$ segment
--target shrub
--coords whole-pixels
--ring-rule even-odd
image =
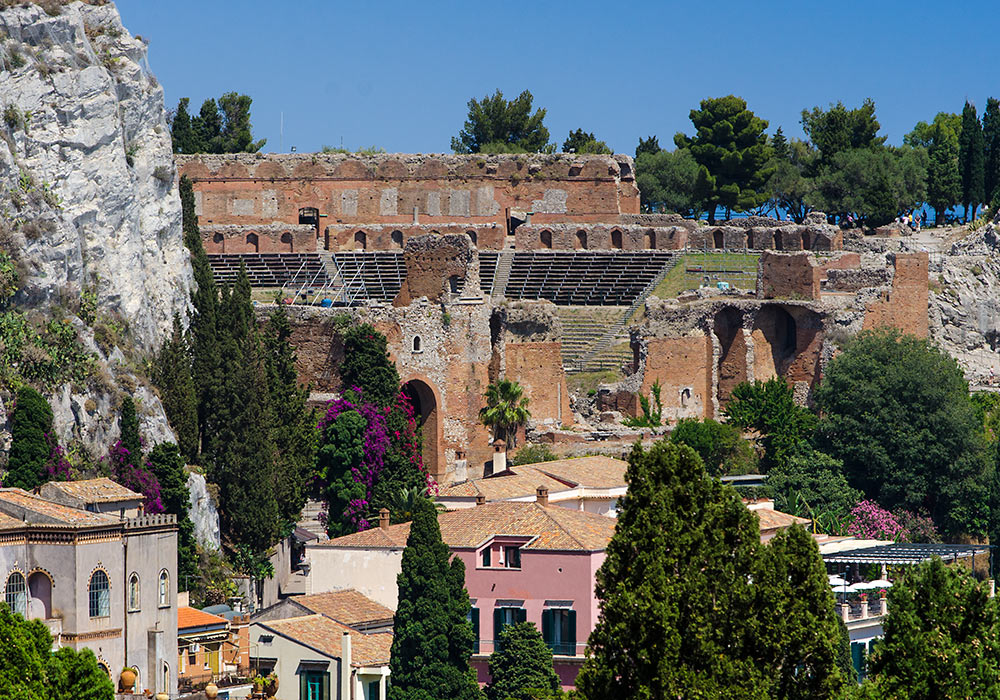
[[[548,445],[542,444],[526,445],[519,450],[510,461],[510,466],[517,466],[552,461],[560,459],[560,456],[554,453]]]

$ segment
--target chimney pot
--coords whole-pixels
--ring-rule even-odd
[[[382,508],[379,512],[379,527],[384,530],[388,528],[390,523],[390,511],[386,508]]]
[[[539,505],[543,507],[548,507],[549,503],[549,495],[548,488],[544,486],[538,486],[536,490],[536,500]]]
[[[504,472],[507,470],[506,449],[506,444],[503,439],[498,439],[493,442],[494,451],[493,466],[492,473],[496,474]]]
[[[480,506],[485,504],[486,500],[485,495],[481,494],[477,494],[476,497],[476,506]]]

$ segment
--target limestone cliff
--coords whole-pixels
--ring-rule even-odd
[[[102,381],[76,382],[49,388],[61,440],[76,438],[98,453],[116,434],[116,398],[129,391],[140,401],[147,440],[171,438],[158,398],[134,378],[133,366],[160,344],[175,312],[186,313],[192,278],[188,254],[182,242],[180,207],[161,87],[149,70],[145,41],[128,35],[113,4],[94,6],[76,2],[61,6],[56,3],[11,7],[0,12],[0,246],[19,260],[20,290],[14,300],[17,309],[43,318],[56,312],[72,322],[84,347],[97,356],[96,367]],[[116,333],[94,336],[94,329],[102,317]],[[80,310],[84,299],[92,305],[89,314]]]

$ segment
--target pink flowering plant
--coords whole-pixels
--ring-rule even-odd
[[[848,518],[847,533],[863,539],[892,540],[901,540],[905,533],[904,529],[893,514],[882,508],[875,501],[863,500],[852,509]]]
[[[107,457],[111,470],[112,479],[125,487],[142,494],[145,498],[144,509],[146,513],[161,513],[165,510],[161,499],[160,486],[148,463],[141,466],[137,466],[133,457],[128,449],[124,447],[121,441],[117,441],[111,448]]]

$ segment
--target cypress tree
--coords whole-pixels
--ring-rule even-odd
[[[172,443],[160,443],[153,448],[148,457],[148,465],[160,484],[161,499],[165,512],[175,514],[178,520],[178,576],[180,585],[186,590],[199,577],[198,556],[193,523],[189,517],[190,493],[187,484],[187,473],[185,469],[185,460],[178,447]]]
[[[154,380],[159,389],[161,401],[168,419],[177,437],[180,449],[186,460],[192,463],[197,462],[198,448],[198,404],[195,386],[191,372],[191,362],[179,315],[175,314],[172,335],[163,345],[154,363]]]
[[[553,654],[532,622],[522,622],[503,626],[498,636],[499,648],[491,656],[489,662],[490,682],[485,689],[487,700],[534,700],[551,696],[559,691],[559,680],[553,669]]]
[[[993,97],[987,99],[987,105],[982,119],[985,154],[985,166],[984,187],[985,201],[990,204],[997,198],[1000,185],[1000,101]]]
[[[386,337],[368,324],[360,324],[349,328],[346,332],[344,338],[345,358],[340,368],[341,383],[346,390],[355,387],[360,388],[365,399],[383,407],[391,405],[395,400],[399,392],[400,382],[398,371],[389,357]]]
[[[294,522],[299,517],[306,498],[305,488],[314,463],[316,446],[316,420],[313,412],[305,408],[310,391],[298,384],[295,366],[296,356],[290,341],[291,329],[285,307],[279,304],[270,316],[264,336],[264,351],[267,363],[270,400],[274,416],[274,440],[279,458],[275,488],[282,520]]]
[[[965,210],[965,221],[969,220],[970,214],[975,217],[978,206],[984,200],[985,158],[983,132],[974,106],[967,101],[962,111],[962,128],[959,138],[959,166],[962,182],[962,191],[961,202]]]
[[[171,123],[171,134],[174,153],[198,153],[197,139],[192,128],[190,115],[188,111],[189,99],[185,97],[180,99],[173,119]]]
[[[468,594],[464,587],[464,565],[457,556],[449,564],[450,554],[448,548],[442,541],[436,511],[429,502],[422,503],[415,514],[402,558],[401,571],[397,578],[399,600],[394,619],[394,635],[391,650],[390,672],[393,679],[389,689],[389,700],[480,700],[483,696],[469,663],[474,641],[474,632],[467,616],[471,608]]]
[[[51,450],[46,436],[53,431],[53,414],[50,406],[44,397],[32,388],[25,386],[17,394],[11,429],[12,439],[6,475],[3,481],[4,486],[21,488],[27,490],[33,489],[43,482],[43,470]]]
[[[182,204],[184,242],[191,254],[196,290],[191,294],[194,311],[189,325],[192,377],[195,387],[198,409],[198,423],[199,449],[206,449],[204,444],[211,408],[215,402],[216,384],[221,361],[219,356],[220,346],[216,327],[219,308],[219,295],[201,239],[195,208],[193,185],[186,176],[182,176],[179,187]]]
[[[928,202],[935,211],[935,223],[940,225],[947,210],[957,204],[962,194],[962,184],[959,169],[959,150],[957,138],[940,124],[935,124],[931,129],[931,142],[928,148],[928,171],[927,196]]]
[[[778,160],[783,161],[789,160],[789,148],[787,140],[783,133],[782,127],[779,126],[774,135],[771,143],[774,157]]]
[[[122,403],[119,420],[120,430],[120,440],[122,445],[128,452],[132,464],[139,467],[142,463],[142,450],[138,419],[136,413],[134,402],[131,396],[125,396]]]

